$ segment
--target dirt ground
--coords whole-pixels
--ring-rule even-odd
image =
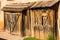
[[[9,40],[21,40],[24,39],[18,36],[9,34],[8,32],[0,32],[0,38],[6,39]]]

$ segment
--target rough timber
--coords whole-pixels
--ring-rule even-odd
[[[2,9],[5,11],[21,11],[27,9],[35,8],[42,7],[51,7],[52,6],[60,0],[52,0],[50,1],[42,1],[34,2],[22,3],[16,3],[8,4]]]

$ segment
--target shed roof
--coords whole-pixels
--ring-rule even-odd
[[[21,11],[27,9],[33,8],[44,7],[51,7],[52,6],[60,0],[56,0],[54,1],[44,1],[34,2],[22,3],[17,3],[7,4],[4,8],[3,6],[3,11]]]

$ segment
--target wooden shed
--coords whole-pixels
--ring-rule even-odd
[[[58,15],[57,15],[59,3],[59,0],[57,1],[52,2],[54,1],[46,1],[32,2],[24,3],[16,4],[18,3],[8,4],[4,7],[3,8],[2,10],[4,11],[4,27],[5,31],[7,31],[11,33],[11,34],[20,35],[20,37],[27,37],[25,36],[30,37],[34,37],[42,39],[46,39],[47,38],[49,34],[53,34],[54,37],[57,37],[58,31],[57,20],[58,16],[57,18]]]

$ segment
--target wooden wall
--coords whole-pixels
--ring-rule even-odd
[[[50,9],[45,10],[47,9],[40,9],[42,10],[39,9],[37,10],[27,10],[25,13],[24,11],[19,13],[5,12],[4,16],[5,14],[5,19],[4,17],[5,21],[5,30],[8,30],[11,34],[15,34],[18,35],[16,34],[20,35],[21,38],[22,36],[25,37],[34,37],[44,39],[48,37],[48,35],[52,33],[53,34],[54,23],[55,21],[54,22],[55,18],[54,15],[55,17],[54,12],[54,10]],[[17,21],[17,19],[18,19],[18,20]]]
[[[26,32],[26,36],[29,36],[38,38],[45,39],[45,37],[46,37],[50,34],[48,33],[53,33],[54,23],[55,18],[54,15],[54,11],[51,9],[45,10],[45,12],[43,8],[42,10],[27,10],[27,16],[25,16],[26,22],[25,20],[26,27],[25,25]],[[43,17],[43,18],[42,19],[42,17]]]

